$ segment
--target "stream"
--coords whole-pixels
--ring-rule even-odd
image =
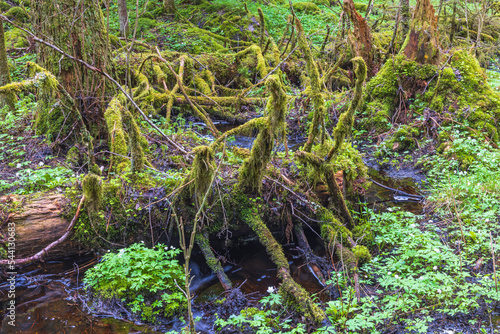
[[[83,294],[82,279],[86,270],[96,263],[97,259],[93,254],[80,255],[29,265],[19,269],[16,281],[16,324],[15,331],[8,323],[6,312],[9,283],[0,283],[0,316],[2,320],[0,333],[96,333],[101,334],[114,333],[163,333],[169,330],[178,330],[183,325],[179,320],[168,326],[159,327],[158,332],[148,326],[117,318],[104,314],[87,314],[77,296]],[[240,244],[232,257],[233,263],[225,267],[227,275],[235,285],[240,287],[250,301],[256,304],[267,292],[268,287],[279,285],[276,275],[276,268],[267,255],[263,246],[254,238],[250,237]],[[194,304],[201,303],[223,294],[223,289],[216,276],[209,271],[200,259],[201,255],[195,254],[191,269],[195,277],[192,283],[192,290],[195,296]],[[373,183],[366,191],[366,200],[370,208],[379,211],[396,206],[414,213],[422,213],[422,203],[409,201],[403,196],[394,195],[392,191]],[[420,179],[411,173],[398,172],[397,177],[390,173],[379,172],[376,165],[367,160],[370,178],[377,183],[412,194],[418,194]],[[292,275],[308,292],[319,293],[323,288],[299,258],[293,244],[283,247],[290,262]],[[250,137],[236,136],[236,140],[230,144],[250,148],[254,139]],[[212,323],[209,319],[198,322],[198,330],[204,333],[213,333]],[[226,132],[231,126],[217,121],[217,128]],[[300,142],[290,143],[290,147],[298,146]],[[203,314],[194,314],[203,318]]]

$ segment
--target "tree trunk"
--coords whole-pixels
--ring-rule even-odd
[[[176,0],[163,0],[163,4],[165,12],[168,14],[173,14],[176,12],[175,1]]]
[[[62,194],[42,194],[44,195],[34,199],[26,196],[22,196],[10,195],[0,198],[0,203],[5,203],[10,206],[18,202],[19,210],[12,208],[15,211],[8,216],[7,222],[15,224],[15,232],[16,248],[15,258],[18,259],[29,257],[45,248],[46,246],[60,238],[67,230],[69,223],[63,216],[63,210],[66,200]],[[68,240],[53,248],[49,253],[44,256],[44,260],[70,255],[77,254],[80,248],[73,242]],[[0,247],[3,247],[2,240],[0,240]]]
[[[33,30],[69,54],[90,64],[98,69],[110,72],[110,63],[108,48],[109,42],[102,12],[98,1],[94,0],[31,0],[31,12],[33,24]],[[52,49],[38,44],[37,59],[40,65],[55,74],[63,86],[79,104],[80,110],[86,112],[86,118],[97,123],[102,119],[102,94],[106,87],[106,82],[102,75],[89,70],[82,66],[62,57]],[[96,114],[95,110],[100,110]]]
[[[404,39],[408,33],[409,29],[410,17],[410,13],[409,0],[402,0],[400,1],[401,11],[401,18],[402,30],[401,32],[403,37],[402,38]]]
[[[0,86],[3,86],[11,82],[9,70],[5,45],[4,31],[3,26],[3,20],[0,25]],[[16,98],[13,92],[8,92],[7,94],[3,94],[0,97],[0,107],[8,106],[10,110],[14,110],[14,105]]]
[[[128,14],[127,5],[127,1],[125,0],[118,0],[118,11],[120,28],[120,32],[121,36],[126,37],[128,36],[129,30]]]
[[[348,15],[353,26],[353,33],[348,35],[352,51],[355,57],[362,57],[365,61],[369,76],[371,77],[373,68],[372,58],[373,58],[371,30],[365,19],[356,11],[353,0],[344,0],[344,10]]]
[[[416,7],[411,24],[409,33],[402,48],[402,51],[408,59],[413,60],[421,64],[438,64],[440,57],[438,46],[437,16],[435,16],[435,10],[429,0],[417,0]]]

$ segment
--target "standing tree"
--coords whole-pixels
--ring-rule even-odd
[[[120,28],[120,32],[121,36],[126,37],[128,36],[129,30],[128,14],[127,5],[127,1],[125,0],[118,0],[118,11]]]
[[[105,27],[103,15],[98,1],[94,0],[31,0],[33,30],[58,47],[69,54],[88,63],[99,70],[110,72],[111,63],[108,50],[108,35]],[[43,45],[37,45],[37,61],[42,67],[55,74],[61,84],[77,103],[80,111],[84,113],[85,118],[98,124],[102,117],[103,111],[101,99],[106,88],[106,83],[103,76],[63,57],[51,48]]]
[[[176,12],[175,1],[176,0],[163,0],[163,5],[164,9],[167,14],[173,14]]]
[[[3,26],[3,20],[0,24],[0,86],[3,86],[11,82],[7,58],[5,43],[4,31]],[[14,105],[16,98],[13,92],[10,91],[0,96],[0,107],[8,106],[12,110],[14,109]]]

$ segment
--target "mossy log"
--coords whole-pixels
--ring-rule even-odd
[[[64,210],[68,200],[62,194],[54,193],[37,193],[29,196],[9,195],[0,198],[0,203],[10,211],[7,222],[15,225],[16,252],[14,257],[18,259],[26,258],[40,251],[53,242],[57,240],[66,232],[69,223],[64,217]],[[44,258],[45,260],[64,256],[70,256],[78,253],[82,250],[77,244],[68,240],[54,247]],[[6,248],[7,235],[4,235],[0,241],[0,248]]]
[[[284,133],[286,104],[287,98],[281,84],[280,79],[277,75],[272,75],[266,81],[266,86],[271,94],[266,107],[266,112],[269,116],[265,119],[266,125],[260,131],[251,150],[250,157],[245,160],[240,170],[238,186],[244,193],[254,193],[260,191],[262,184],[262,180],[267,165],[271,158],[271,154],[275,141],[279,136],[283,137]]]
[[[225,273],[223,268],[219,260],[215,256],[211,248],[209,243],[208,234],[204,231],[199,231],[196,236],[196,242],[202,253],[208,265],[218,278],[221,284],[226,291],[232,288],[232,283]]]
[[[242,215],[243,220],[249,225],[256,234],[262,244],[265,248],[271,259],[276,265],[278,270],[278,276],[282,281],[279,291],[284,297],[288,304],[302,314],[309,320],[314,323],[320,323],[325,319],[326,315],[317,304],[313,302],[311,298],[304,288],[294,281],[290,273],[289,263],[284,254],[280,244],[276,240],[255,209],[251,209]]]

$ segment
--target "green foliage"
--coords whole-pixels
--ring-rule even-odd
[[[20,169],[16,174],[15,180],[11,182],[6,182],[0,179],[0,193],[10,189],[15,193],[22,194],[27,194],[39,191],[46,191],[70,184],[74,180],[74,176],[73,172],[65,167],[43,167],[34,169],[28,168]],[[23,163],[17,163],[17,166],[22,167]],[[0,135],[1,138],[4,135]],[[12,150],[10,149],[6,153]]]
[[[360,298],[361,302],[357,302],[353,288],[346,277],[340,273],[327,283],[340,286],[343,290],[341,299],[328,302],[327,313],[334,326],[339,330],[353,332],[371,331],[376,332],[385,328],[390,324],[402,322],[407,325],[407,329],[426,334],[428,325],[434,319],[428,315],[432,309],[438,312],[453,316],[458,313],[469,314],[479,309],[483,303],[490,304],[500,301],[500,293],[495,291],[495,283],[490,274],[483,275],[479,274],[473,279],[466,267],[476,261],[471,261],[441,241],[439,234],[432,230],[422,230],[416,223],[417,216],[407,212],[387,212],[382,214],[371,213],[370,222],[377,236],[375,240],[382,252],[369,263],[363,266],[360,273],[360,283],[378,287],[377,294]]]
[[[251,330],[256,334],[279,333],[289,333],[298,334],[307,333],[305,325],[301,324],[293,324],[291,319],[286,319],[287,310],[286,305],[279,294],[274,292],[274,288],[270,287],[267,291],[271,293],[260,300],[261,308],[252,307],[241,310],[239,315],[232,314],[228,319],[220,319],[216,313],[215,327],[219,330],[225,331],[230,330],[241,332]]]
[[[115,253],[108,253],[104,255],[102,261],[85,273],[84,281],[86,288],[104,300],[119,299],[123,302],[135,313],[140,315],[143,320],[154,322],[156,315],[171,316],[181,313],[185,306],[186,300],[184,294],[175,286],[175,281],[181,282],[184,278],[183,268],[175,258],[182,251],[173,248],[169,249],[160,243],[153,249],[146,248],[143,243],[136,243]]]

